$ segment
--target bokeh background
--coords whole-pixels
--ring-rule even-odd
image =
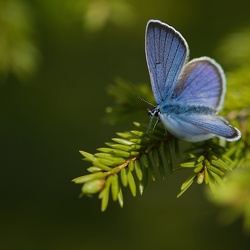
[[[250,28],[249,0],[213,0],[208,1],[196,0],[141,0],[137,1],[123,0],[0,0],[0,129],[1,161],[0,249],[92,249],[205,249],[250,249],[250,237],[243,230],[241,218],[228,225],[220,223],[219,216],[221,210],[206,198],[205,189],[194,185],[183,197],[176,199],[179,188],[186,175],[182,173],[168,176],[164,182],[159,177],[155,183],[151,182],[143,197],[131,198],[130,192],[125,192],[125,206],[122,210],[117,204],[110,202],[108,210],[102,214],[100,210],[100,201],[96,198],[87,198],[79,199],[80,186],[70,183],[72,179],[85,173],[89,165],[82,160],[78,150],[82,149],[93,153],[119,131],[132,129],[132,121],[112,127],[102,122],[106,107],[113,103],[106,93],[107,85],[114,82],[116,76],[135,83],[149,82],[144,52],[144,35],[146,23],[150,19],[159,19],[173,26],[181,32],[188,42],[191,50],[191,58],[206,55],[215,58],[226,70],[233,66],[226,61],[221,49],[229,36]],[[237,40],[232,45],[232,50],[237,47]]]

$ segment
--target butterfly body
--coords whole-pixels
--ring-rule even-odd
[[[193,106],[195,105],[190,106],[175,104],[165,104],[158,107],[158,108],[161,114],[176,115],[188,115],[186,116],[193,114],[207,114],[213,115],[211,114],[216,114],[216,110],[213,109],[209,107],[201,106]]]
[[[153,92],[157,105],[153,110],[149,111],[149,115],[157,117],[158,121],[161,121],[167,130],[175,136],[183,140],[194,142],[210,139],[216,136],[221,137],[229,141],[238,140],[241,136],[240,131],[229,124],[224,118],[217,116],[218,111],[222,108],[226,87],[226,83],[224,73],[220,65],[212,59],[208,57],[202,57],[194,59],[187,63],[189,52],[188,46],[185,40],[180,33],[170,26],[157,20],[150,20],[147,25],[146,32],[146,56],[151,82]]]

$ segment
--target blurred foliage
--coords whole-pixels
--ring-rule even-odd
[[[38,51],[34,41],[33,35],[34,31],[32,15],[28,5],[24,1],[18,0],[1,0],[0,5],[0,71],[2,82],[10,74],[14,74],[17,78],[24,79],[34,72],[37,67]]]
[[[34,18],[37,18],[36,14],[31,7],[29,2],[22,0],[1,0],[0,3],[0,82],[4,82],[11,73],[21,81],[25,81],[35,72],[36,72],[41,53],[35,41],[35,32],[37,23],[34,23]],[[75,0],[69,2],[66,0],[61,2],[61,9],[65,15],[72,15],[72,8],[74,19],[80,19],[85,29],[95,32],[103,28],[108,22],[118,26],[125,26],[131,24],[135,17],[132,5],[125,0]],[[49,19],[50,11],[46,6],[47,5],[56,11],[58,10],[58,2],[51,2],[49,3],[45,2],[41,4],[41,9],[45,9],[46,13]],[[72,25],[72,20],[67,20],[67,26],[71,22]],[[58,16],[52,13],[54,19]],[[61,19],[58,22],[63,23]]]
[[[221,185],[216,191],[216,196],[209,195],[210,199],[216,204],[221,206],[223,208],[219,214],[219,219],[223,224],[227,224],[231,223],[237,219],[243,218],[244,229],[250,234],[250,154],[249,150],[246,152],[248,161],[247,160],[242,168],[238,168],[232,173],[227,175],[224,182],[224,185]]]
[[[235,118],[239,120],[241,124],[241,132],[245,135],[241,141],[237,142],[237,148],[233,148],[229,150],[228,154],[232,153],[234,158],[241,158],[240,162],[236,165],[237,169],[233,172],[229,174],[224,178],[226,184],[219,187],[216,192],[216,196],[208,195],[214,202],[224,208],[220,214],[220,220],[224,223],[229,223],[240,217],[243,217],[244,227],[250,234],[250,133],[250,102],[249,98],[250,88],[250,37],[250,31],[246,29],[244,31],[230,35],[227,38],[221,46],[218,53],[225,53],[223,59],[230,69],[227,75],[228,82],[227,87],[228,89],[224,111],[228,113],[229,117],[234,120]],[[233,106],[235,111],[231,111]]]
[[[135,16],[132,5],[128,1],[124,0],[77,0],[75,7],[75,13],[81,18],[84,28],[90,31],[97,31],[101,29],[109,22],[114,24],[120,26],[131,24]]]
[[[137,119],[137,117],[144,113],[145,115],[145,103],[138,98],[136,101],[135,97],[136,95],[143,99],[144,99],[153,104],[155,101],[152,92],[151,88],[147,85],[143,83],[141,84],[134,84],[119,78],[115,79],[115,84],[110,84],[107,89],[108,95],[113,99],[114,103],[113,105],[106,108],[106,115],[103,120],[107,123],[111,125],[115,125],[125,121],[131,120],[132,118]]]
[[[221,57],[224,64],[229,66],[233,68],[238,67],[245,67],[250,64],[250,30],[246,28],[241,31],[235,32],[228,35],[226,37],[217,50],[217,54]]]

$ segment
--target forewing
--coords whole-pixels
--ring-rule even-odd
[[[225,78],[224,73],[220,65],[216,63],[213,59],[206,57],[200,57],[202,58],[195,59],[186,64],[182,71],[179,79],[174,91],[173,99],[180,103],[184,103],[186,105],[206,106],[212,108],[216,110],[220,109],[222,105],[224,100],[225,86]]]
[[[229,124],[227,121],[220,117],[211,115],[203,115],[199,114],[189,115],[171,115],[161,114],[160,118],[167,130],[174,135],[179,138],[188,141],[196,142],[212,138],[216,136],[223,138],[229,141],[233,141],[237,140],[242,136],[239,130]]]
[[[160,104],[167,100],[171,98],[172,94],[181,70],[187,58],[189,52],[187,43],[180,33],[170,26],[157,20],[150,20],[147,25],[146,32],[146,39],[145,43],[146,51],[146,58],[150,76],[153,91],[157,104]]]

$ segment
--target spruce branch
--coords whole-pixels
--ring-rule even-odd
[[[122,188],[128,187],[134,197],[136,197],[138,190],[141,196],[144,192],[150,178],[154,181],[156,178],[156,170],[164,180],[166,173],[166,167],[171,174],[177,170],[192,169],[192,175],[181,185],[181,190],[177,197],[180,197],[195,181],[199,184],[203,183],[208,184],[211,190],[216,193],[217,187],[223,185],[223,178],[226,172],[231,171],[236,167],[245,162],[243,151],[247,150],[248,144],[245,139],[233,143],[229,143],[219,139],[214,139],[198,143],[189,143],[188,149],[183,151],[179,144],[183,143],[170,134],[160,125],[156,127],[153,133],[146,134],[147,125],[135,122],[136,130],[124,132],[118,132],[117,137],[113,138],[111,142],[107,142],[105,147],[98,148],[98,153],[92,154],[84,151],[80,151],[85,160],[93,164],[87,169],[89,174],[78,177],[72,180],[77,184],[83,184],[81,196],[87,195],[91,195],[99,193],[98,197],[101,199],[101,210],[105,212],[111,196],[113,201],[118,201],[120,206],[123,207],[124,201]],[[180,162],[174,164],[173,159],[178,155],[182,156]]]
[[[87,168],[89,174],[74,179],[75,184],[82,184],[82,191],[81,196],[97,194],[101,202],[101,210],[105,211],[111,197],[113,201],[117,201],[122,208],[124,204],[123,188],[128,187],[132,195],[136,197],[138,190],[141,196],[147,187],[149,179],[156,180],[156,170],[164,180],[166,173],[166,168],[171,173],[181,170],[188,169],[192,171],[190,177],[181,185],[180,192],[176,197],[180,197],[195,182],[198,184],[206,183],[215,194],[219,187],[224,185],[224,179],[228,172],[232,172],[237,167],[244,165],[246,161],[246,152],[249,148],[249,134],[247,124],[250,118],[250,114],[248,106],[239,99],[238,93],[234,93],[229,92],[230,100],[226,105],[225,111],[229,111],[227,119],[242,130],[242,139],[236,142],[227,142],[223,140],[215,138],[207,141],[196,143],[189,143],[188,150],[182,151],[182,142],[177,139],[167,132],[160,124],[156,126],[154,131],[146,134],[147,126],[143,123],[135,122],[136,130],[117,133],[117,137],[112,138],[111,142],[105,142],[106,146],[97,149],[97,153],[91,154],[84,151],[80,151],[86,161],[90,162],[91,166]],[[124,121],[134,115],[141,117],[140,112],[146,110],[145,104],[140,101],[136,102],[135,94],[138,94],[142,98],[153,102],[152,92],[149,86],[145,84],[137,85],[118,79],[116,83],[109,86],[108,93],[114,98],[114,106],[106,109],[107,114],[106,120],[113,124]],[[243,92],[244,101],[249,101]],[[230,105],[234,104],[236,108],[235,109]],[[175,160],[178,155],[179,162]]]
[[[181,187],[181,191],[177,197],[179,197],[190,187],[192,183],[196,180],[197,184],[201,184],[204,182],[209,185],[209,186],[213,192],[216,192],[216,185],[222,185],[223,183],[222,177],[226,171],[232,171],[233,162],[231,158],[226,155],[227,151],[227,148],[222,146],[218,143],[218,139],[210,140],[194,144],[186,151],[186,157],[180,165],[176,170],[181,169],[193,169],[192,175],[183,183]]]
[[[165,177],[165,166],[171,171],[173,170],[172,154],[178,152],[178,140],[170,134],[166,134],[165,130],[160,127],[156,128],[154,134],[150,134],[146,135],[142,130],[145,130],[146,126],[139,123],[134,123],[137,129],[143,129],[141,130],[134,130],[126,132],[117,133],[118,137],[112,138],[112,142],[107,142],[105,147],[98,148],[99,153],[91,154],[84,151],[79,151],[83,155],[85,161],[91,162],[92,166],[87,169],[90,173],[73,179],[73,182],[77,184],[83,184],[82,189],[82,195],[90,195],[99,193],[99,197],[102,201],[101,209],[102,211],[106,210],[108,204],[110,193],[113,201],[118,201],[122,208],[124,203],[123,198],[122,187],[129,187],[132,195],[136,197],[137,189],[142,196],[150,177],[154,180],[156,179],[155,171],[159,171],[160,176],[164,179]]]
[[[147,124],[135,122],[136,129],[120,133],[103,147],[99,148],[97,154],[91,154],[83,151],[79,152],[84,156],[84,160],[92,163],[87,169],[89,173],[73,180],[77,184],[82,184],[81,196],[97,194],[102,203],[101,210],[106,210],[110,199],[118,202],[122,208],[124,204],[123,189],[127,187],[131,191],[132,195],[143,194],[148,184],[149,179],[156,180],[156,170],[164,180],[167,173],[166,169],[171,173],[176,173],[180,170],[190,171],[190,176],[181,184],[180,192],[176,197],[182,196],[195,181],[199,185],[204,184],[210,187],[209,198],[216,204],[225,208],[220,217],[222,221],[229,223],[240,216],[244,218],[244,228],[250,232],[250,180],[250,103],[249,99],[250,87],[250,58],[248,53],[243,53],[245,64],[227,73],[227,90],[224,107],[220,114],[225,116],[230,123],[241,130],[242,138],[235,142],[229,142],[216,138],[202,142],[185,144],[185,151],[183,147],[183,143],[165,131],[160,123],[152,133],[146,134]],[[114,105],[106,109],[105,121],[112,124],[145,117],[145,104],[135,98],[136,94],[154,105],[154,98],[149,84],[133,84],[117,78],[116,84],[109,85],[108,92],[114,101]],[[247,44],[242,40],[242,46],[236,46],[241,48]],[[230,60],[234,62],[240,60]],[[176,161],[177,155],[179,161]]]

